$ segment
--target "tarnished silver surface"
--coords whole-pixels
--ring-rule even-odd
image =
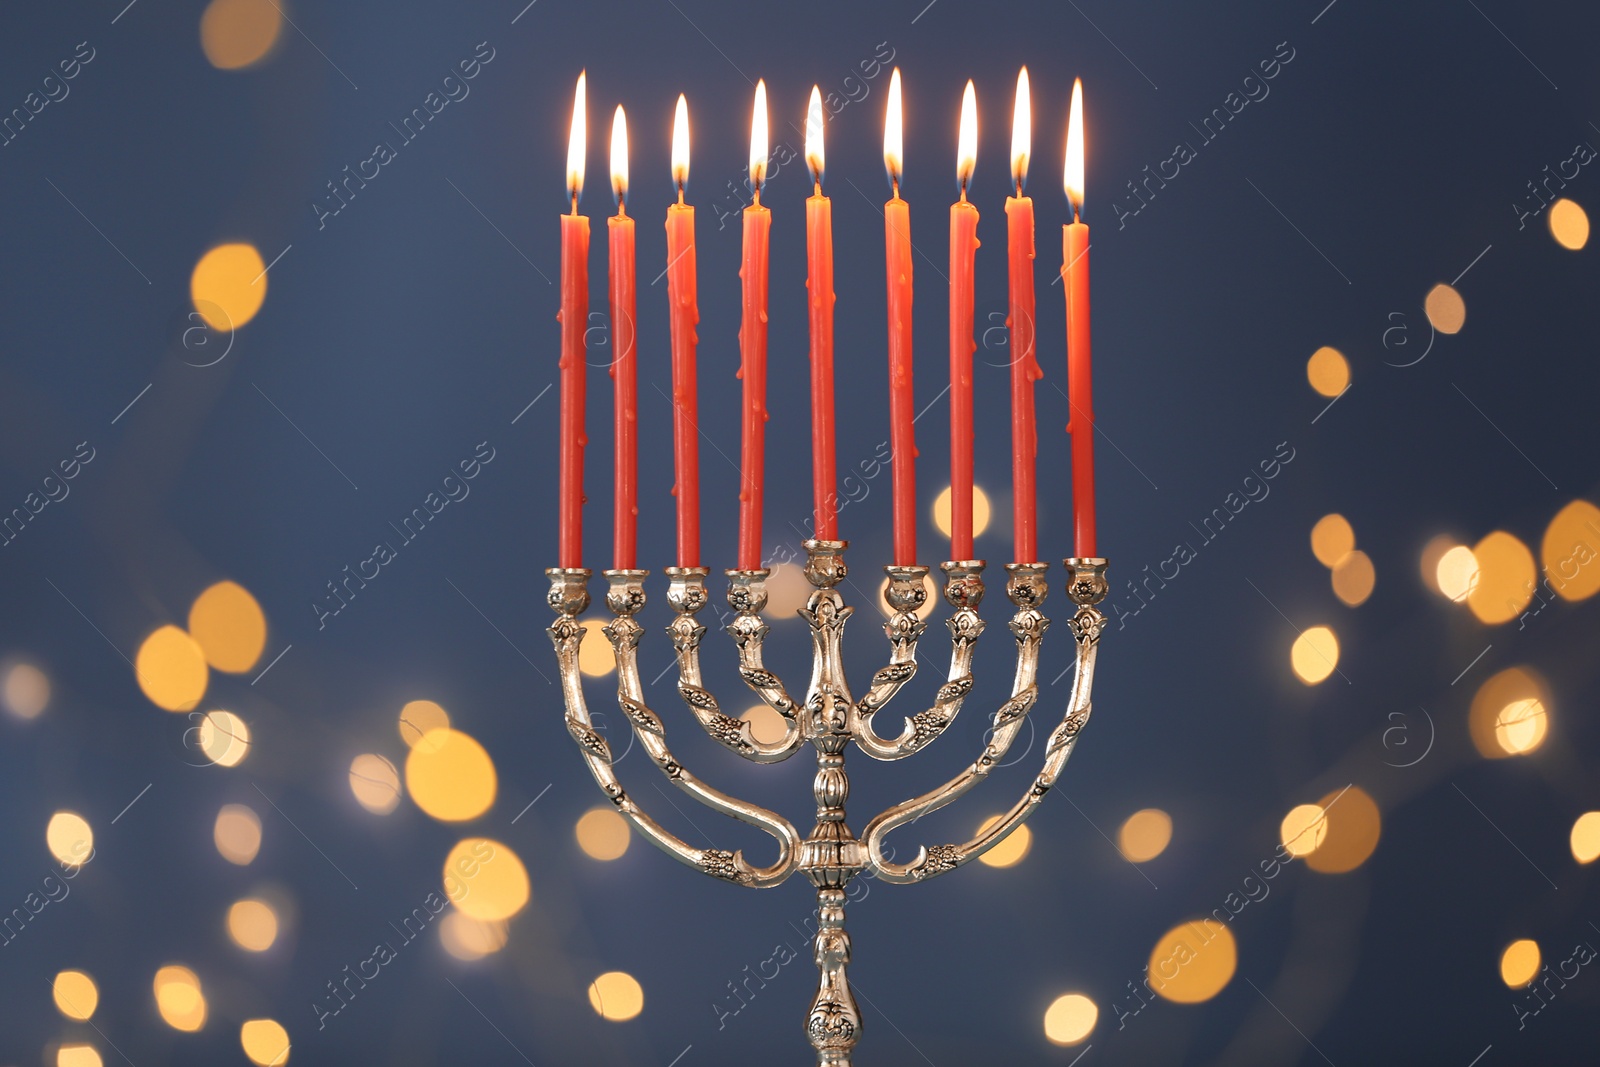
[[[853,612],[835,587],[846,578],[845,541],[807,540],[806,576],[814,588],[800,614],[811,628],[812,671],[803,706],[795,703],[781,680],[762,663],[769,570],[730,570],[727,601],[734,614],[728,624],[745,684],[784,719],[787,728],[780,741],[756,742],[749,725],[724,713],[702,680],[698,651],[707,628],[695,617],[707,605],[706,568],[667,568],[667,598],[676,615],[667,628],[676,655],[679,693],[703,728],[724,746],[757,763],[786,759],[809,741],[817,753],[815,828],[803,840],[794,826],[777,814],[714,790],[684,769],[667,749],[662,722],[645,702],[636,658],[643,628],[634,617],[645,606],[644,570],[606,570],[606,604],[612,617],[603,629],[617,657],[617,700],[648,755],[677,787],[711,808],[764,830],[778,842],[779,856],[770,867],[754,867],[737,851],[693,848],[637,808],[615,777],[609,746],[593,727],[584,699],[577,653],[585,632],[577,617],[589,607],[588,570],[551,568],[548,601],[558,617],[549,629],[561,674],[567,726],[601,788],[647,839],[687,865],[734,884],[770,888],[799,870],[818,891],[818,927],[813,950],[820,980],[805,1025],[820,1067],[849,1067],[863,1024],[845,975],[852,947],[844,923],[845,886],[862,873],[896,884],[924,881],[979,857],[1029,816],[1056,782],[1090,713],[1095,656],[1106,619],[1098,609],[1108,590],[1102,558],[1068,558],[1065,563],[1076,671],[1065,714],[1046,744],[1043,766],[1023,795],[1002,818],[969,842],[923,845],[908,864],[886,858],[886,835],[963,796],[1003,761],[1037,699],[1048,564],[1008,564],[1007,594],[1015,609],[1008,625],[1019,647],[1011,695],[994,713],[989,741],[969,768],[939,787],[873,817],[858,839],[845,823],[849,784],[843,762],[851,742],[874,758],[893,761],[918,751],[947,729],[971,690],[974,646],[985,625],[977,613],[984,594],[983,561],[944,562],[952,650],[949,670],[929,709],[909,716],[895,739],[878,736],[871,720],[915,675],[917,642],[925,631],[926,566],[887,566],[889,664],[878,670],[860,701],[851,698],[843,667],[843,628]]]

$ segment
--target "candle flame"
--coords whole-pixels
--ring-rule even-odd
[[[1024,65],[1019,72],[1015,101],[1012,137],[1012,175],[1018,197],[1020,196],[1026,178],[1031,149],[1031,104],[1028,72]]]
[[[569,194],[573,201],[575,210],[577,201],[581,194],[584,178],[586,135],[586,70],[580,73],[576,85],[567,159],[567,184]]]
[[[674,118],[671,159],[673,183],[681,190],[687,183],[689,171],[689,123],[686,97],[681,92],[677,101]]]
[[[767,97],[764,80],[758,80],[755,91],[754,107],[752,117],[749,166],[749,178],[755,194],[758,198],[765,179],[769,150]]]
[[[619,212],[625,214],[625,201],[628,184],[628,143],[625,113],[623,107],[619,104],[614,114],[610,151],[612,188]]]
[[[902,173],[903,149],[901,85],[900,73],[897,67],[893,69],[888,92],[884,134],[884,160],[896,197]]]
[[[824,133],[822,100],[819,88],[814,85],[809,98],[805,145],[806,160],[816,186],[820,188],[824,170]]]
[[[958,142],[958,177],[963,197],[974,170],[977,147],[977,121],[974,83],[969,79],[964,90],[961,108]]]
[[[1071,100],[1064,171],[1064,184],[1067,196],[1073,207],[1075,216],[1081,213],[1084,201],[1084,139],[1082,113],[1082,79],[1075,79]]]

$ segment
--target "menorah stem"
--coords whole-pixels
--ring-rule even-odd
[[[816,1051],[818,1067],[850,1067],[853,1048],[858,1041],[861,1029],[860,1015],[850,991],[846,971],[851,949],[849,936],[844,927],[846,894],[842,888],[818,888],[818,924],[814,953],[820,976],[819,988],[808,1015],[807,1034]]]

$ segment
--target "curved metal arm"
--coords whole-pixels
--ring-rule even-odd
[[[952,637],[952,654],[947,680],[939,689],[930,709],[907,717],[899,737],[889,741],[876,734],[871,717],[892,698],[916,671],[916,644],[925,627],[917,612],[926,600],[925,579],[929,569],[923,566],[885,567],[889,578],[884,600],[894,613],[884,628],[892,644],[891,663],[877,672],[867,694],[851,709],[851,731],[859,748],[878,760],[898,760],[921,750],[953,722],[973,684],[971,666],[976,641],[985,627],[976,610],[983,597],[982,561],[952,561],[941,565],[947,575],[945,597],[956,610],[947,623]]]
[[[1043,767],[1026,793],[1006,814],[969,842],[921,847],[912,863],[894,864],[883,857],[883,839],[896,828],[948,804],[980,782],[1004,756],[1037,694],[1036,674],[1039,646],[1047,622],[1037,609],[1047,590],[1044,580],[1045,564],[1009,565],[1012,576],[1007,590],[1018,609],[1011,625],[1020,646],[1013,696],[995,713],[993,737],[978,760],[944,786],[885,811],[870,822],[862,833],[869,867],[885,882],[904,884],[918,882],[952,870],[983,854],[1025,821],[1055,783],[1090,714],[1095,657],[1105,618],[1095,607],[1107,593],[1104,558],[1072,558],[1065,561],[1069,573],[1068,594],[1079,609],[1069,621],[1076,645],[1076,674],[1065,717],[1047,742]]]
[[[594,730],[582,689],[578,655],[585,630],[575,617],[589,606],[588,569],[550,568],[546,573],[552,583],[547,602],[559,615],[548,631],[554,645],[560,671],[568,731],[579,745],[593,776],[614,805],[648,840],[679,861],[714,877],[760,889],[781,883],[797,866],[800,835],[786,819],[708,787],[679,765],[666,748],[660,719],[644,705],[637,666],[637,644],[642,628],[631,616],[644,605],[643,571],[615,571],[605,573],[610,585],[606,601],[617,617],[604,628],[617,654],[619,702],[649,754],[670,780],[709,807],[766,831],[779,842],[779,857],[770,867],[756,867],[745,861],[742,852],[690,846],[646,814],[623,789],[614,772],[609,744]]]
[[[776,742],[757,741],[750,724],[723,713],[715,697],[703,686],[699,662],[699,646],[707,629],[693,617],[709,602],[705,584],[708,568],[673,568],[666,569],[669,579],[668,601],[679,614],[668,627],[676,651],[679,674],[678,692],[707,733],[722,745],[757,763],[774,763],[789,758],[803,745],[805,740],[797,717],[797,707],[778,678],[762,665],[762,645],[769,628],[759,615],[766,603],[765,579],[769,571],[729,571],[731,582],[728,600],[738,615],[729,627],[739,647],[742,679],[785,719],[785,734]]]

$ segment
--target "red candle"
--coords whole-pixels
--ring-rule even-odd
[[[697,281],[693,207],[683,203],[689,165],[688,117],[685,97],[680,93],[675,113],[671,169],[679,200],[668,208],[666,225],[668,262],[667,272],[672,362],[677,530],[677,566],[699,567],[700,533],[698,434],[696,369]]]
[[[824,167],[823,116],[820,90],[814,85],[809,102],[806,135],[806,158],[814,183],[814,193],[806,202],[808,280],[807,284],[811,350],[812,449],[814,492],[814,536],[823,540],[837,540],[837,516],[833,347],[834,273],[830,199],[822,194],[821,184]]]
[[[765,175],[768,152],[766,93],[763,80],[757,82],[753,115],[749,172],[754,194],[753,203],[743,211],[742,316],[740,335],[742,393],[742,430],[740,516],[737,561],[738,569],[753,570],[761,567],[762,512],[766,407],[766,353],[767,343],[769,210],[760,204],[760,194]]]
[[[1025,66],[1019,74],[1013,124],[1012,171],[1016,195],[1007,199],[1009,283],[1008,321],[1011,347],[1010,376],[1012,411],[1012,450],[1014,559],[1020,563],[1038,562],[1036,479],[1037,439],[1033,385],[1043,376],[1036,357],[1036,305],[1033,266],[1035,255],[1035,230],[1032,200],[1022,195],[1031,145],[1031,121],[1028,76]]]
[[[950,224],[950,322],[949,331],[951,418],[951,472],[950,559],[957,561],[973,559],[973,467],[974,427],[973,403],[974,303],[974,271],[979,211],[967,200],[967,188],[976,162],[976,110],[974,85],[969,79],[963,95],[958,142],[958,176],[961,198],[952,206]]]
[[[916,564],[916,515],[913,368],[912,359],[912,309],[913,287],[909,207],[899,194],[899,183],[902,171],[902,128],[901,83],[898,68],[894,69],[889,87],[884,144],[884,156],[894,193],[885,206],[888,330],[893,498],[893,558],[897,567]]]
[[[585,91],[586,76],[581,72],[576,87],[567,163],[571,214],[561,217],[561,348],[560,367],[561,387],[558,518],[559,522],[559,565],[564,568],[582,567],[582,528],[585,385],[585,335],[588,308],[587,275],[589,219],[576,213],[583,180],[586,132]]]
[[[1081,80],[1075,80],[1071,102],[1065,166],[1064,184],[1073,209],[1074,222],[1063,227],[1063,275],[1067,317],[1068,381],[1071,412],[1068,429],[1072,439],[1073,505],[1076,557],[1096,557],[1094,468],[1093,461],[1094,427],[1090,346],[1089,257],[1090,238],[1088,226],[1080,221],[1084,197],[1084,148]]]
[[[614,381],[614,568],[633,569],[636,565],[637,525],[637,483],[638,479],[635,224],[626,214],[625,201],[628,180],[626,123],[623,108],[619,105],[614,115],[611,145],[611,173],[618,212],[608,220],[609,252],[609,285],[614,353],[610,373]]]

